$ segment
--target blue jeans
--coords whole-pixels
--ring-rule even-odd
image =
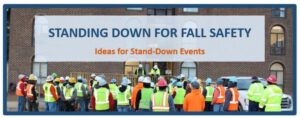
[[[86,108],[85,101],[83,98],[80,98],[76,101],[78,102],[80,106],[80,110],[81,112],[85,112]]]
[[[46,106],[45,112],[56,112],[57,108],[56,109],[57,105],[56,102],[45,102],[45,106]]]
[[[26,100],[24,96],[18,96],[18,112],[23,112],[24,111],[25,103]]]
[[[213,112],[223,112],[223,104],[214,104],[213,107]]]
[[[129,112],[130,110],[130,109],[129,105],[125,105],[121,106],[122,105],[118,106],[117,107],[118,112]]]

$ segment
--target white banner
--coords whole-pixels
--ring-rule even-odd
[[[36,16],[34,29],[35,49],[35,62],[104,62],[111,61],[115,62],[134,61],[190,61],[213,62],[261,62],[265,61],[265,20],[264,16]]]

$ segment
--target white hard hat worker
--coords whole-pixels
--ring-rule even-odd
[[[20,80],[26,77],[24,74],[19,74],[18,79]]]
[[[143,65],[141,64],[139,64],[139,68],[143,68]]]
[[[141,76],[138,78],[138,82],[143,82],[145,77]]]
[[[151,78],[149,77],[145,77],[143,81],[143,83],[149,83],[150,85],[151,81]]]
[[[52,82],[54,80],[53,76],[49,75],[48,77],[47,75],[46,82]]]
[[[91,75],[91,79],[92,77],[94,79],[96,76],[95,72],[94,74],[93,72]]]

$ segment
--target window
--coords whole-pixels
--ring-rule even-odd
[[[283,87],[283,81],[284,73],[284,69],[282,65],[282,64],[279,63],[275,63],[271,65],[270,70],[270,74],[272,74],[276,76],[277,78],[277,84],[281,87]]]
[[[198,8],[183,8],[183,12],[196,13],[198,13]]]
[[[47,63],[45,62],[34,62],[33,65],[33,74],[37,76],[39,78],[46,78],[47,76]]]
[[[147,12],[148,15],[175,15],[175,9],[157,9],[149,8]]]
[[[138,11],[142,11],[144,9],[142,8],[127,8],[127,10]]]
[[[271,30],[270,39],[271,37],[271,54],[274,55],[284,55],[285,51],[285,34],[284,29],[280,26],[273,26]]]
[[[135,70],[138,69],[139,62],[125,62],[125,68],[124,73],[127,74],[134,74]]]
[[[285,8],[273,8],[272,11],[272,16],[275,17],[281,18],[285,18],[285,14],[286,14]]]
[[[181,73],[185,75],[187,78],[192,77],[196,77],[196,63],[192,62],[183,62],[181,66]]]

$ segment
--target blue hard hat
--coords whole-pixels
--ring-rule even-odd
[[[230,77],[229,81],[232,82],[237,82],[237,78],[234,76],[232,77]]]
[[[218,78],[216,83],[218,84],[216,85],[219,85],[223,84],[223,80],[220,78]]]
[[[182,82],[178,82],[177,81],[176,86],[178,86],[182,87],[183,85],[183,83]]]
[[[122,80],[121,85],[127,86],[128,82],[128,81],[127,77],[123,77]]]
[[[115,78],[111,79],[110,83],[111,82],[112,83],[116,83],[116,79]]]
[[[83,79],[82,76],[77,76],[77,80],[82,80]]]
[[[205,82],[207,86],[208,85],[212,83],[212,79],[211,78],[207,78]]]
[[[196,77],[189,77],[188,81],[191,83],[194,81],[198,80],[194,78]]]
[[[84,77],[83,79],[83,83],[86,84],[87,82],[87,81]]]
[[[192,81],[191,84],[194,89],[199,89],[199,85],[200,86],[198,82],[199,81]]]
[[[99,76],[96,76],[95,79],[96,80],[98,81],[100,86],[102,86],[106,84],[107,84],[106,80],[103,78]]]
[[[172,83],[176,82],[176,80],[172,78],[170,79],[170,83],[174,84]]]

